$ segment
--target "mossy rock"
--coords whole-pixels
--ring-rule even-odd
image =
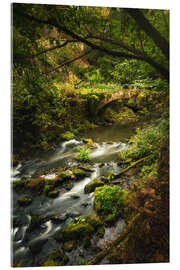
[[[75,136],[72,132],[68,131],[62,134],[61,135],[60,137],[64,140],[69,140],[67,141],[74,139],[75,137]]]
[[[59,190],[55,189],[56,190],[49,191],[47,196],[51,198],[54,198],[58,196],[59,194]]]
[[[73,186],[73,183],[67,183],[65,186],[66,190],[71,190]]]
[[[104,226],[101,226],[97,228],[97,235],[101,238],[103,238],[105,231]]]
[[[65,242],[72,240],[78,240],[84,238],[86,236],[91,236],[93,234],[94,230],[94,229],[90,224],[84,223],[82,224],[72,224],[68,225],[68,226],[58,233],[55,234],[54,237],[56,240],[62,242],[62,241]]]
[[[43,194],[47,196],[48,196],[49,193],[54,190],[54,185],[52,184],[45,184],[43,190]]]
[[[64,250],[68,252],[69,252],[74,248],[76,247],[76,242],[74,241],[67,241],[69,242],[65,242],[63,246]]]
[[[59,249],[55,249],[51,254],[50,253],[48,257],[42,264],[41,262],[41,266],[61,266],[66,265],[69,260],[68,256],[62,251]]]
[[[108,223],[114,222],[118,216],[119,216],[122,211],[122,210],[127,204],[127,197],[128,193],[125,189],[124,191],[120,186],[115,185],[111,186],[105,185],[101,187],[96,188],[94,195],[95,198],[94,203],[94,207],[97,212],[101,214],[104,221]]]
[[[90,138],[84,138],[82,141],[86,144],[90,146],[94,146],[93,140]]]
[[[27,206],[31,204],[32,202],[32,198],[22,197],[21,196],[18,200],[18,204],[21,206]]]
[[[89,215],[86,219],[87,223],[89,223],[92,227],[97,228],[100,226],[104,225],[103,224],[99,217],[97,216]]]
[[[87,174],[87,172],[85,170],[77,168],[76,168],[72,170],[73,175],[78,179],[85,177]]]
[[[28,189],[28,185],[30,181],[29,179],[20,179],[22,180],[14,181],[13,184],[13,188],[17,190],[20,189]]]
[[[73,178],[73,175],[69,172],[63,171],[59,171],[58,174],[58,180],[62,182],[66,180],[69,180]]]
[[[104,222],[109,225],[110,225],[114,223],[117,219],[117,215],[115,214],[110,214],[106,216],[105,215]]]
[[[93,180],[85,186],[84,191],[86,193],[90,193],[95,191],[96,187],[100,187],[104,185],[103,181],[99,178],[96,178]]]

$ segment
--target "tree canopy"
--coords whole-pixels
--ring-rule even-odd
[[[13,4],[14,49],[14,64],[17,68],[18,64],[25,65],[32,63],[37,63],[37,59],[42,60],[43,56],[48,52],[56,50],[59,55],[59,65],[46,65],[42,73],[48,73],[56,71],[63,66],[72,62],[86,55],[90,58],[95,56],[100,64],[104,56],[109,56],[108,60],[104,60],[105,62],[110,61],[113,66],[116,61],[121,62],[126,59],[134,59],[140,62],[147,74],[152,73],[160,74],[164,79],[169,80],[169,42],[169,10],[163,10],[132,9],[103,7],[72,6],[52,5],[27,4]],[[76,57],[65,56],[62,51],[70,45],[72,50],[76,52]],[[46,40],[46,44],[41,43],[42,39]],[[47,40],[49,42],[47,47]]]

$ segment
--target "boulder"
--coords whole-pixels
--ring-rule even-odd
[[[30,205],[32,202],[32,198],[22,197],[20,197],[17,202],[18,202],[19,205],[24,207]]]

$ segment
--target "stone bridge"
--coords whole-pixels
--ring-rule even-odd
[[[98,114],[99,113],[102,111],[111,103],[118,100],[123,100],[132,98],[134,96],[134,92],[133,92],[130,90],[120,90],[116,92],[109,93],[106,95],[104,97],[101,101],[100,104],[99,103],[96,110]]]

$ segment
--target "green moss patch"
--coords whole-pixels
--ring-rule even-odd
[[[84,223],[80,224],[71,224],[69,225],[60,232],[56,234],[55,233],[55,238],[57,241],[61,241],[65,242],[73,240],[78,240],[88,236],[90,237],[93,234],[94,230],[94,229],[90,224]]]
[[[75,137],[75,136],[72,132],[68,131],[62,134],[61,135],[60,137],[64,140],[69,140],[67,141],[74,139]]]
[[[125,206],[127,202],[127,191],[123,190],[122,190],[120,186],[111,186],[103,185],[105,186],[96,188],[94,195],[95,198],[94,205],[96,211],[101,214],[104,220],[112,222],[119,216],[122,210]]]
[[[74,176],[78,179],[85,177],[87,174],[87,172],[86,171],[82,169],[76,168],[77,169],[73,169],[72,172]]]
[[[17,190],[20,189],[27,189],[28,187],[29,181],[31,180],[27,179],[20,179],[22,180],[14,181],[13,184],[13,188]]]
[[[62,251],[59,249],[55,249],[48,257],[45,261],[41,263],[41,266],[61,266],[66,265],[69,260],[68,256]]]

